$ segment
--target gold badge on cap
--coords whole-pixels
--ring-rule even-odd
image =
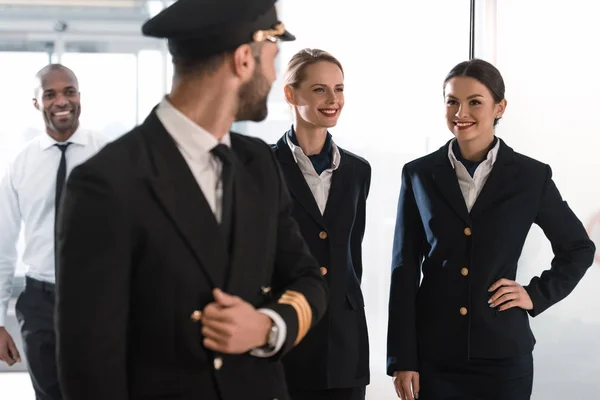
[[[274,29],[256,31],[253,35],[253,40],[256,42],[261,42],[267,40],[274,42],[278,41],[277,36],[285,34],[285,27],[283,23],[279,23],[272,28]]]

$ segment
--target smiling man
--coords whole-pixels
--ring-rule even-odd
[[[26,144],[10,163],[0,183],[0,278],[0,359],[10,365],[22,360],[10,334],[4,327],[17,261],[17,243],[22,222],[25,227],[25,249],[22,262],[27,266],[25,291],[19,297],[16,307],[16,313],[20,324],[25,353],[37,399],[54,400],[63,398],[57,378],[55,354],[55,334],[53,325],[55,276],[55,213],[68,172],[97,152],[107,142],[103,137],[80,128],[79,121],[81,110],[78,82],[74,73],[63,65],[53,64],[45,67],[36,74],[33,104],[42,114],[45,124],[46,134],[40,135]]]
[[[74,135],[79,126],[79,118],[81,110],[78,80],[74,73],[65,66],[58,64],[52,64],[43,68],[36,76],[36,86],[34,90],[34,97],[33,101],[34,107],[42,113],[48,135],[58,142],[64,142]]]

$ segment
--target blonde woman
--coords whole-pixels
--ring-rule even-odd
[[[293,109],[294,123],[274,147],[289,189],[294,199],[294,216],[313,255],[321,265],[321,271],[328,283],[330,291],[328,311],[316,327],[312,329],[300,344],[285,357],[284,364],[292,400],[365,400],[365,386],[369,383],[369,348],[363,298],[360,285],[362,273],[362,242],[365,225],[365,211],[371,176],[371,168],[366,160],[337,146],[328,130],[336,125],[344,106],[344,75],[341,63],[326,51],[305,48],[290,60],[285,76],[285,98]]]

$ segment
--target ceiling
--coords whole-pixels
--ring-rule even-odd
[[[79,20],[140,21],[148,18],[152,10],[161,9],[164,1],[158,0],[0,0],[0,20],[8,20],[13,21],[21,19],[49,19],[70,21]]]
[[[0,0],[0,5],[14,6],[16,7],[39,6],[70,7],[98,7],[121,8],[132,8],[143,7],[147,1],[145,0]]]

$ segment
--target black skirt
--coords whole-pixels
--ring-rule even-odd
[[[420,367],[420,387],[419,400],[529,400],[531,396],[533,380],[533,358],[531,353],[517,358],[489,360],[475,359],[462,362],[446,362],[422,360]]]
[[[290,395],[292,400],[365,400],[365,395],[366,387],[360,387],[358,388],[332,389],[318,391],[303,391],[291,392]]]

